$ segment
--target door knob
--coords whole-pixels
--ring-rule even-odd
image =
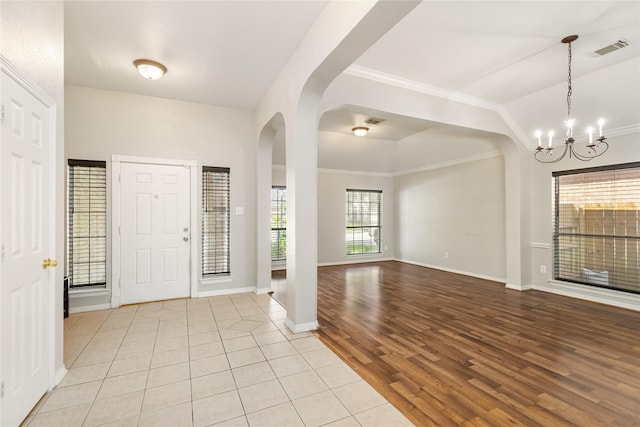
[[[52,267],[56,267],[57,265],[57,261],[49,258],[43,260],[43,265],[42,263],[43,268]]]
[[[184,238],[183,236],[183,241],[187,242],[189,239],[189,238],[185,236]]]

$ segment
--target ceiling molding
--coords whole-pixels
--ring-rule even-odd
[[[350,65],[344,72],[347,74],[368,79],[374,81],[413,91],[437,97],[462,103],[473,106],[487,109],[497,111],[500,104],[441,88],[392,75],[364,67],[355,65]]]
[[[449,161],[437,163],[435,164],[396,172],[392,174],[394,177],[404,175],[427,171],[434,170],[477,161],[496,157],[503,156],[502,151],[498,150],[465,157]]]
[[[370,176],[377,177],[393,177],[394,175],[393,173],[375,172],[364,171],[344,170],[333,169],[317,168],[318,173],[350,175]]]

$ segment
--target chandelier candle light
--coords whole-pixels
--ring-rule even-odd
[[[567,119],[565,123],[567,128],[564,150],[560,156],[554,156],[553,149],[554,151],[553,142],[554,131],[552,130],[547,133],[548,139],[548,146],[544,147],[542,143],[542,131],[538,130],[535,134],[538,142],[534,156],[537,161],[544,163],[555,163],[561,161],[569,152],[569,157],[574,157],[582,161],[588,161],[603,154],[607,151],[608,147],[603,131],[604,119],[599,119],[598,123],[599,133],[599,137],[594,140],[594,128],[589,126],[586,130],[589,141],[584,152],[580,152],[575,149],[573,145],[575,141],[573,137],[573,132],[575,120],[571,118],[571,106],[572,84],[571,66],[572,60],[571,43],[578,39],[578,35],[571,35],[562,39],[561,42],[568,45],[568,81],[567,104]]]

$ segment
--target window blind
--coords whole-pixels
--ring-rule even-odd
[[[271,193],[271,257],[272,261],[280,261],[286,259],[286,187],[282,186],[273,186]]]
[[[202,276],[230,274],[230,168],[205,167],[203,168],[202,185]]]
[[[371,253],[382,253],[381,241],[382,215],[382,191],[378,190],[365,190],[347,189],[346,199],[346,251],[347,255]]]
[[[555,191],[554,212],[554,278],[587,285],[614,289],[636,293],[640,293],[640,162],[612,166],[554,173],[554,187]]]
[[[69,278],[69,287],[74,288],[88,286],[106,286],[106,162],[101,161],[72,160],[68,160],[67,210],[67,274]]]

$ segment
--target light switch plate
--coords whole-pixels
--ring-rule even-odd
[[[244,215],[244,208],[242,207],[236,207],[235,211],[236,215]]]

